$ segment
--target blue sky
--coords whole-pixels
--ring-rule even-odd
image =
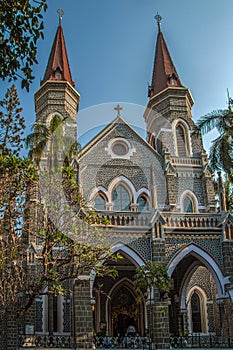
[[[190,89],[195,101],[193,109],[193,117],[196,121],[199,116],[218,108],[225,108],[227,99],[226,88],[233,97],[233,0],[225,0],[101,0],[48,0],[48,9],[44,15],[45,29],[44,33],[45,39],[40,41],[38,47],[38,65],[34,66],[34,71],[36,78],[28,93],[19,89],[19,94],[25,117],[28,132],[35,119],[33,94],[38,88],[43,76],[58,23],[57,8],[63,8],[64,14],[62,22],[73,79],[76,83],[76,87],[81,95],[80,112],[78,116],[79,130],[79,135],[83,135],[86,131],[107,123],[114,119],[116,112],[112,109],[117,103],[121,103],[124,108],[122,114],[126,120],[140,128],[144,129],[143,110],[147,103],[147,85],[151,79],[157,28],[154,16],[158,10],[163,19],[161,26],[165,39],[183,85]]]

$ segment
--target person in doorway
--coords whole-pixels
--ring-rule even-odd
[[[134,326],[132,325],[130,325],[127,329],[127,336],[132,336],[133,338],[136,334],[136,330]]]

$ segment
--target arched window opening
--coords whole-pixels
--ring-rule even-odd
[[[194,204],[192,200],[189,196],[186,196],[183,201],[183,211],[189,213],[193,213],[194,211]]]
[[[130,203],[131,205],[130,197],[129,193],[123,185],[120,185],[116,187],[113,193],[114,210],[125,211],[129,211],[130,209]]]
[[[148,202],[146,197],[144,196],[140,196],[138,202],[138,212],[141,212],[149,209],[148,206]]]
[[[202,333],[201,314],[201,305],[199,295],[195,292],[194,292],[191,298],[191,303],[192,321],[192,329],[193,333]]]
[[[180,125],[177,125],[176,130],[176,134],[177,148],[177,152],[178,156],[182,157],[186,157],[187,155],[186,140],[185,136],[185,132],[184,128]]]
[[[94,205],[96,210],[103,210],[107,209],[105,207],[106,201],[103,195],[99,193],[95,198],[94,203],[95,203]]]

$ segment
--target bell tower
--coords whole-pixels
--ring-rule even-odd
[[[39,89],[35,94],[35,101],[36,121],[49,124],[52,117],[56,114],[60,116],[62,120],[66,120],[66,127],[70,137],[77,139],[77,126],[76,117],[79,105],[80,96],[78,92],[75,88],[75,84],[72,78],[63,31],[62,22],[63,11],[59,8],[58,12],[59,16],[59,23],[48,61],[44,76]]]
[[[214,191],[211,176],[211,172],[208,166],[207,156],[203,148],[201,135],[196,132],[196,128],[192,118],[191,109],[194,103],[192,96],[188,88],[184,87],[179,76],[170,54],[161,29],[161,21],[162,17],[157,13],[156,18],[158,29],[151,85],[149,86],[148,93],[149,100],[144,115],[147,126],[147,141],[162,157],[164,161],[164,173],[167,183],[167,210],[178,211],[185,211],[186,201],[187,201],[185,193],[190,195],[192,201],[192,210],[199,211],[211,211],[215,210],[215,206]]]

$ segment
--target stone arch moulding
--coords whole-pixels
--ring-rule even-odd
[[[184,205],[183,205],[185,197],[190,197],[190,198],[193,202],[194,212],[198,212],[199,207],[198,200],[195,194],[190,190],[186,190],[183,192],[182,193],[180,197],[180,201],[179,205],[181,210],[184,211]]]
[[[97,186],[99,187],[95,187],[91,192],[90,196],[90,200],[91,202],[94,201],[94,200],[96,196],[99,192],[104,194],[108,201],[109,201],[109,194],[107,190],[102,186]]]
[[[47,116],[46,121],[46,123],[48,127],[51,121],[54,116],[59,116],[63,122],[64,118],[64,117],[60,112],[56,111],[51,113]]]
[[[229,283],[229,277],[224,277],[221,270],[215,260],[205,251],[199,247],[193,244],[190,244],[182,249],[172,260],[168,265],[168,273],[170,277],[171,277],[176,267],[182,259],[186,257],[187,255],[192,254],[200,261],[201,261],[206,268],[211,272],[215,282],[218,294],[218,299],[227,298],[227,296],[224,291],[225,287],[225,285]]]
[[[182,119],[176,119],[172,124],[173,133],[175,142],[175,146],[176,156],[180,156],[178,154],[178,150],[176,134],[176,129],[179,125],[180,126],[183,128],[185,140],[185,145],[186,149],[187,157],[192,156],[192,151],[190,133],[190,128],[186,121]]]
[[[147,199],[149,202],[150,200],[150,192],[149,190],[145,188],[141,188],[140,190],[136,192],[136,202],[138,201],[139,197],[144,195]]]
[[[115,253],[119,251],[121,251],[125,253],[135,264],[136,267],[140,267],[145,265],[145,262],[134,250],[123,243],[121,242],[117,242],[119,243],[115,243],[111,248],[112,252]],[[91,297],[93,294],[93,287],[96,274],[95,273],[93,269],[90,274],[90,279]],[[104,261],[103,259],[102,264]]]
[[[114,188],[121,184],[127,188],[125,189],[128,189],[132,197],[132,203],[135,203],[136,193],[137,193],[135,188],[131,181],[127,178],[125,176],[121,175],[121,176],[114,178],[111,182],[108,188],[108,195],[111,203],[112,199],[112,196]]]
[[[187,297],[188,303],[188,320],[189,332],[192,333],[193,333],[191,317],[192,312],[191,309],[191,303],[190,305],[191,298],[195,291],[197,293],[200,301],[201,311],[201,317],[202,333],[207,334],[208,332],[208,326],[207,309],[207,305],[206,307],[207,301],[207,296],[204,290],[198,286],[193,286],[188,293]]]
[[[112,252],[115,253],[119,251],[121,251],[125,253],[128,257],[132,259],[136,266],[140,267],[145,265],[145,262],[133,249],[121,242],[119,242],[115,244],[111,247]]]
[[[111,317],[110,309],[111,305],[111,301],[114,294],[123,287],[125,287],[133,296],[136,301],[138,294],[142,300],[143,298],[142,292],[136,292],[132,281],[126,277],[119,281],[115,284],[114,285],[109,292],[108,297],[106,301],[106,313],[105,317],[107,321],[107,329],[110,330],[111,326],[111,320],[110,315]],[[138,307],[140,308],[140,313],[141,317],[139,319],[140,324],[141,322],[141,327],[139,328],[143,327],[143,319],[142,315],[146,315],[146,304],[141,301],[142,302],[138,303]],[[147,325],[146,321],[147,317],[145,317],[145,321],[146,325],[147,327]]]
[[[142,188],[137,191],[136,190],[134,186],[130,180],[122,175],[121,176],[114,178],[111,182],[107,190],[104,186],[100,186],[93,188],[89,197],[91,202],[93,202],[95,197],[98,193],[98,192],[102,192],[106,197],[108,202],[111,203],[112,201],[112,197],[113,189],[118,185],[122,184],[126,186],[132,196],[132,204],[137,204],[138,198],[144,194],[147,198],[149,203],[150,201],[150,191],[146,188]]]
[[[183,309],[185,309],[186,305],[186,293],[187,287],[193,274],[196,270],[197,266],[197,263],[195,262],[193,262],[187,269],[184,275],[183,280],[180,287],[180,296],[181,294],[180,303],[180,307]],[[207,268],[206,266],[205,268]]]

